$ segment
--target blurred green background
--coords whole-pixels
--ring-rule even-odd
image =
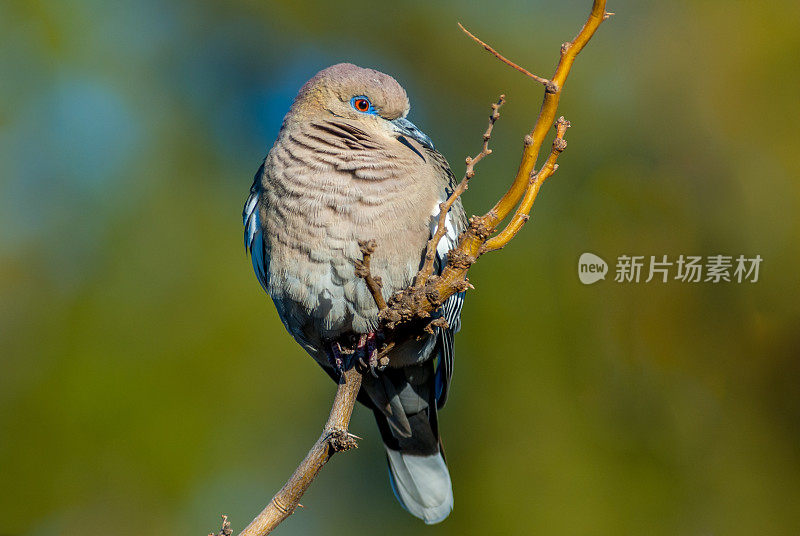
[[[589,0],[479,2],[208,2],[139,0],[5,1],[0,4],[0,417],[0,535],[206,535],[226,512],[238,531],[263,507],[315,439],[328,412],[335,386],[285,332],[243,252],[240,212],[251,180],[299,86],[322,67],[345,60],[391,73],[409,90],[413,119],[462,174],[464,156],[477,150],[490,103],[503,91],[509,100],[495,131],[494,155],[482,163],[465,200],[468,212],[483,212],[500,195],[518,165],[522,138],[535,120],[542,89],[493,59],[458,32],[457,20],[535,73],[550,75],[561,43],[573,36],[588,14]],[[454,387],[441,421],[456,498],[454,513],[441,525],[428,528],[399,509],[388,484],[383,453],[371,415],[358,409],[351,429],[365,438],[359,450],[333,459],[279,534],[787,535],[800,533],[800,219],[800,98],[800,5],[794,0],[768,2],[611,0],[608,7],[616,13],[581,54],[566,87],[560,111],[573,123],[559,172],[544,186],[530,223],[506,250],[486,257],[475,267],[458,345]],[[587,287],[577,280],[577,257],[589,250],[613,264],[618,255],[762,255],[759,283],[614,283],[613,277]]]

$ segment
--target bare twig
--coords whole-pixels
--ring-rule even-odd
[[[551,81],[536,75],[532,73],[515,63],[506,58],[492,47],[477,37],[469,31],[459,22],[458,25],[460,29],[476,42],[482,46],[486,50],[498,59],[507,65],[531,78],[547,87],[551,84]]]
[[[370,270],[371,256],[377,247],[376,240],[367,240],[365,241],[359,241],[359,245],[362,256],[362,260],[356,262],[356,275],[364,280],[375,302],[378,307],[379,311],[386,308],[386,303],[382,294],[382,282],[379,276],[374,276]]]
[[[357,437],[347,431],[355,402],[360,388],[362,376],[354,367],[345,372],[339,385],[328,420],[321,435],[285,485],[281,489],[264,509],[238,536],[263,536],[268,534],[299,507],[300,499],[327,461],[337,452],[345,451],[357,447],[356,441]]]
[[[415,278],[414,285],[418,287],[425,283],[432,274],[438,245],[441,239],[446,232],[446,216],[455,202],[468,188],[469,181],[475,174],[474,168],[477,163],[492,152],[488,145],[491,138],[492,131],[495,123],[499,117],[499,109],[505,102],[505,95],[500,95],[499,100],[491,106],[492,110],[486,130],[483,135],[483,144],[480,152],[474,157],[466,157],[466,168],[465,175],[445,202],[440,203],[436,231],[427,244],[424,264]]]

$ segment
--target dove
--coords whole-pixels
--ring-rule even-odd
[[[453,491],[438,428],[438,413],[447,399],[453,372],[454,356],[453,335],[459,330],[463,293],[451,295],[439,312],[448,326],[434,328],[434,333],[396,345],[380,363],[376,359],[381,336],[376,304],[364,281],[356,275],[356,264],[363,257],[358,242],[372,240],[378,245],[371,258],[371,271],[381,277],[384,299],[409,285],[422,264],[427,243],[436,228],[441,204],[457,185],[446,159],[436,151],[430,138],[407,118],[410,106],[406,91],[393,77],[377,71],[342,62],[320,71],[301,88],[282,123],[277,139],[257,172],[244,208],[245,240],[257,278],[271,298],[286,329],[335,381],[356,358],[365,368],[359,400],[373,411],[386,451],[392,489],[404,509],[429,524],[445,520],[453,508]],[[446,214],[446,232],[436,249],[436,269],[441,271],[467,222],[459,199]]]

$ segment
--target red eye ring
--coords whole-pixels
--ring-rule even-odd
[[[361,112],[365,112],[369,111],[370,107],[370,103],[367,99],[363,98],[356,98],[353,103],[355,109]]]

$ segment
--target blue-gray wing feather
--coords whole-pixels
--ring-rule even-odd
[[[262,164],[255,176],[253,184],[243,210],[244,238],[245,246],[249,251],[255,274],[266,292],[268,285],[268,272],[269,256],[264,239],[262,226],[260,220],[259,211],[261,188],[261,180],[264,169],[264,164]]]

